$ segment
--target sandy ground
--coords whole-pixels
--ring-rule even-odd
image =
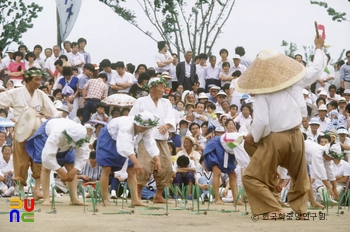
[[[42,212],[35,212],[34,223],[10,223],[9,218],[10,204],[7,198],[0,199],[0,231],[44,231],[48,232],[61,231],[117,231],[140,232],[155,231],[166,232],[179,231],[183,232],[190,231],[199,232],[242,231],[350,231],[350,212],[347,207],[340,210],[345,214],[337,214],[337,207],[330,208],[328,216],[326,214],[326,220],[321,220],[318,216],[314,220],[304,221],[299,221],[292,217],[292,220],[284,220],[273,221],[259,220],[255,223],[252,219],[252,215],[248,207],[249,214],[244,216],[245,206],[238,207],[239,212],[228,212],[234,209],[233,205],[228,203],[222,206],[214,205],[210,205],[206,215],[203,210],[198,214],[187,209],[181,209],[178,204],[176,208],[174,200],[170,200],[168,215],[166,215],[165,204],[157,204],[149,203],[149,207],[161,207],[161,209],[148,209],[140,207],[133,208],[129,208],[130,200],[124,205],[123,210],[129,212],[134,211],[134,213],[120,214],[102,214],[105,213],[116,213],[121,212],[122,206],[120,200],[117,205],[114,205],[104,208],[100,202],[97,206],[98,213],[93,213],[92,203],[89,201],[84,212],[84,206],[69,206],[69,195],[65,195],[56,199],[56,214],[50,213],[52,207],[48,206],[42,206],[38,202],[34,209]],[[199,204],[201,209],[208,209],[207,203],[204,205]],[[310,212],[318,214],[319,210],[310,210]],[[188,202],[186,207],[192,207],[192,202]],[[290,212],[290,209],[285,208],[285,212]],[[227,212],[222,212],[223,208]],[[195,202],[195,210],[197,206]]]

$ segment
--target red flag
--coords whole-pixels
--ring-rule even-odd
[[[321,35],[323,39],[326,39],[325,26],[321,24],[318,24],[318,30],[319,30]]]

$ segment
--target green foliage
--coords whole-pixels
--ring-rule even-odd
[[[284,50],[285,55],[289,56],[289,57],[293,58],[295,57],[295,53],[298,49],[296,43],[290,42],[291,43],[286,42],[288,41],[282,40],[282,44],[279,46],[285,47],[285,52]]]
[[[327,6],[329,5],[325,2],[313,1],[310,0],[310,3],[313,5],[317,5],[326,9],[327,9],[328,15],[331,16],[333,21],[341,22],[346,21],[350,21],[346,19],[346,13],[344,12],[339,12],[334,9],[334,8]],[[350,0],[347,1],[350,2]]]
[[[37,4],[33,2],[27,6],[22,0],[0,0],[0,12],[1,10],[0,19],[0,31],[2,31],[0,37],[0,47],[4,48],[8,45],[13,42],[18,42],[16,43],[22,44],[21,38],[23,33],[25,33],[28,29],[33,27],[32,20],[38,16],[37,13],[41,12],[43,8]]]
[[[150,31],[146,28],[142,28],[137,21],[137,17],[134,11],[123,6],[127,0],[98,0],[111,8],[116,13],[125,20],[137,28],[146,35],[155,41],[163,40],[168,42],[171,52],[176,52],[180,58],[180,53],[184,53],[188,50],[192,50],[193,58],[196,54],[203,53],[210,54],[213,46],[218,37],[222,33],[222,29],[230,15],[236,0],[223,0],[219,1],[213,0],[193,0],[189,1],[179,0],[138,0],[136,1],[143,11],[148,20],[155,30]],[[152,32],[156,32],[154,36]]]

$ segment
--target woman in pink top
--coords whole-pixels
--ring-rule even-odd
[[[22,62],[21,61],[23,58],[23,53],[21,52],[15,52],[13,56],[14,58],[14,62],[11,62],[8,67],[8,74],[10,78],[14,83],[14,86],[21,86],[21,82],[23,81],[23,75],[25,68],[25,64]]]

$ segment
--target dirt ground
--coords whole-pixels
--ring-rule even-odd
[[[168,215],[166,215],[165,204],[158,204],[148,203],[150,207],[160,207],[160,209],[149,209],[141,207],[129,208],[130,200],[124,204],[123,211],[120,199],[116,205],[105,207],[99,202],[96,209],[99,211],[94,214],[91,200],[84,210],[84,206],[69,206],[69,195],[56,198],[56,214],[50,213],[52,207],[48,206],[41,206],[39,201],[34,208],[42,212],[35,212],[33,223],[16,222],[10,223],[9,219],[10,203],[8,198],[4,198],[0,199],[0,231],[44,231],[48,232],[63,231],[100,231],[143,232],[151,231],[168,232],[177,231],[181,232],[194,231],[206,232],[235,231],[346,231],[350,231],[350,211],[346,208],[341,209],[345,214],[337,214],[337,207],[330,208],[328,215],[325,216],[325,220],[320,220],[319,215],[319,210],[308,210],[312,213],[316,213],[317,217],[308,221],[302,221],[296,220],[295,216],[291,217],[292,220],[284,220],[273,221],[259,220],[254,222],[248,205],[248,215],[244,214],[245,210],[245,206],[238,206],[239,212],[230,212],[234,210],[233,205],[228,203],[222,206],[214,205],[210,205],[209,210],[197,212],[186,209],[182,209],[178,203],[176,207],[174,200],[170,200]],[[207,203],[204,205],[200,204],[200,209],[208,209]],[[129,212],[126,214],[103,214],[106,213],[118,213],[120,212]],[[192,207],[191,201],[186,205],[187,209]],[[290,212],[290,209],[285,208],[285,212]],[[194,207],[197,211],[197,205],[195,201]],[[129,214],[133,209],[134,213]],[[225,212],[221,212],[224,208]]]

